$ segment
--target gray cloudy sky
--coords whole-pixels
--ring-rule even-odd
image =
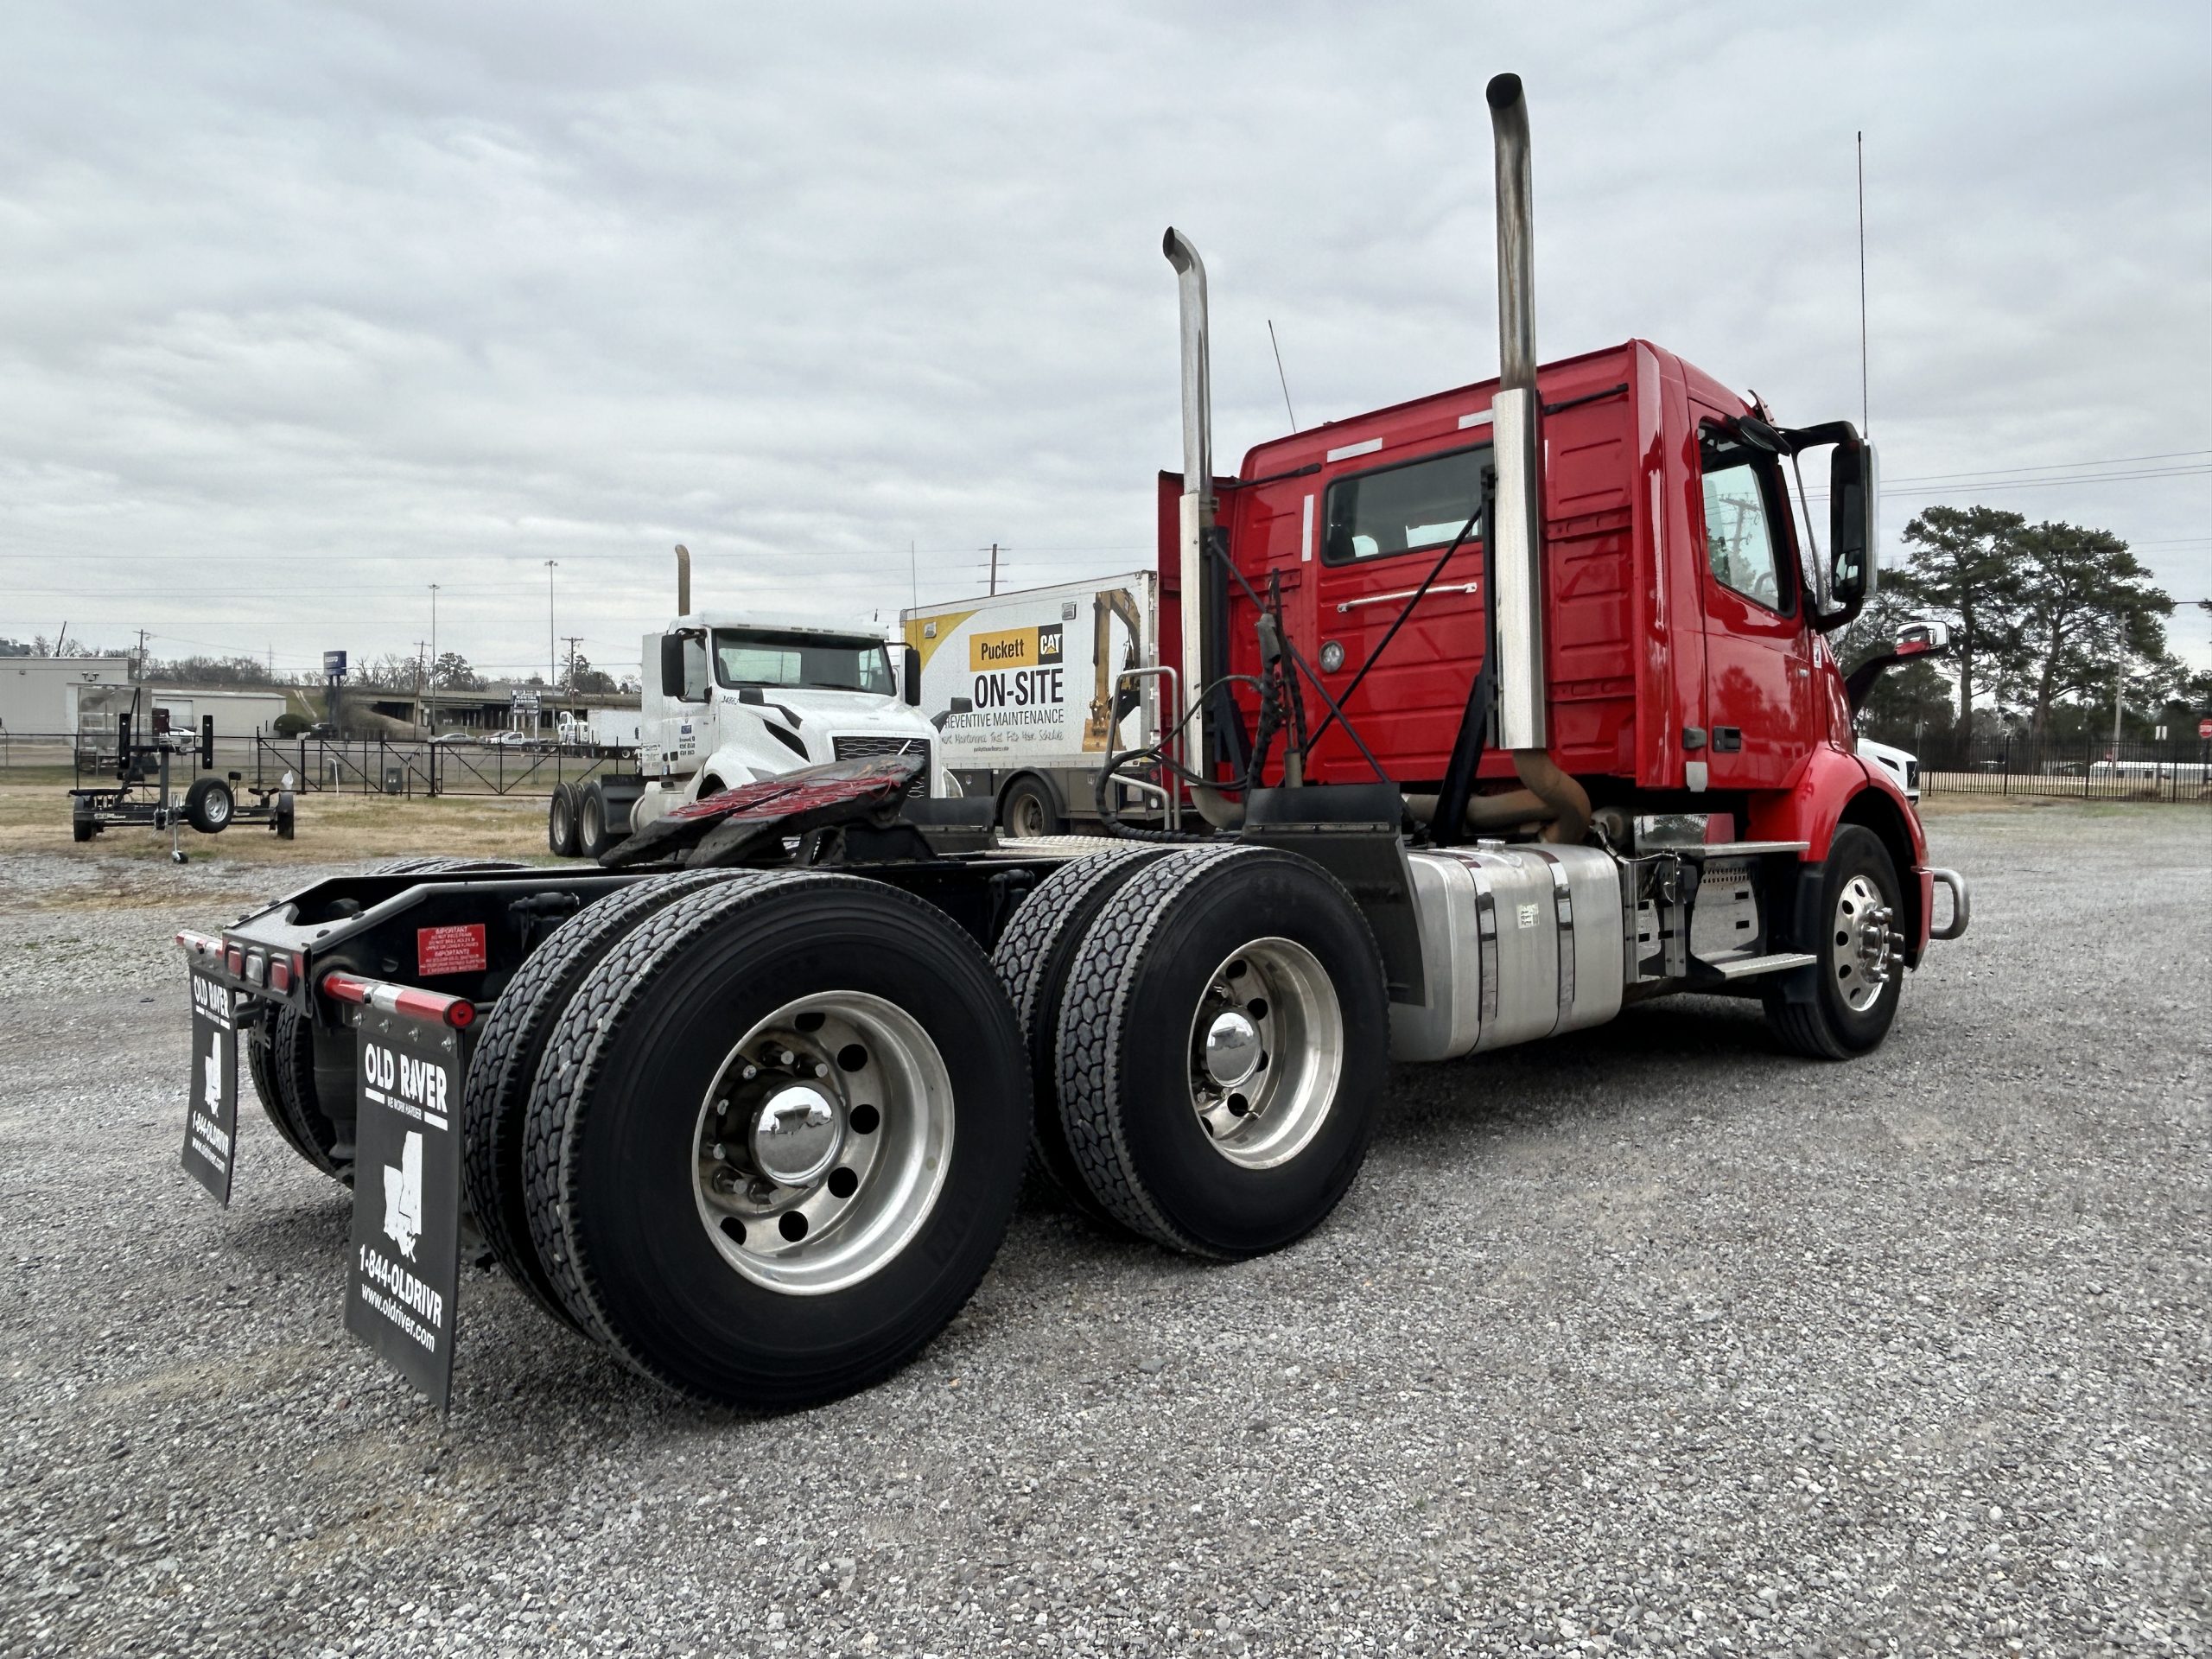
[[[158,654],[241,649],[305,669],[323,648],[413,651],[440,582],[439,644],[499,672],[545,664],[547,558],[555,559],[558,630],[619,669],[672,601],[669,544],[688,541],[713,602],[892,613],[910,600],[909,542],[925,601],[976,592],[994,538],[1020,585],[1131,567],[1149,559],[1154,471],[1177,462],[1173,282],[1157,243],[1170,221],[1198,241],[1212,277],[1218,448],[1231,457],[1287,424],[1265,326],[1275,320],[1300,421],[1308,424],[1488,375],[1496,364],[1486,77],[1516,68],[1529,84],[1536,144],[1540,348],[1549,358],[1643,334],[1803,420],[1859,412],[1853,131],[1867,130],[1872,406],[1891,535],[1928,500],[1980,501],[2108,527],[2133,541],[2177,598],[2212,595],[2212,7],[981,6],[108,5],[14,6],[0,73],[0,632],[124,643],[147,628]],[[2191,612],[2176,644],[2212,662],[2212,620]],[[2029,467],[2035,483],[1915,482]]]

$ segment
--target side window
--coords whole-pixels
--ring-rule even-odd
[[[1325,493],[1324,563],[1344,564],[1409,551],[1443,549],[1456,537],[1481,505],[1483,474],[1491,451],[1487,446],[1433,456],[1335,480]]]
[[[709,663],[707,642],[703,635],[686,632],[683,637],[683,701],[690,702],[703,702],[709,700]]]
[[[1784,581],[1777,553],[1778,537],[1771,512],[1772,495],[1751,453],[1708,434],[1704,444],[1703,500],[1707,557],[1712,574],[1721,585],[1777,613],[1788,614],[1794,607],[1794,591]]]

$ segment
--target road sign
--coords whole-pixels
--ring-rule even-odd
[[[341,651],[326,651],[323,654],[323,671],[326,679],[339,680],[346,677],[347,667],[347,652]]]
[[[2200,720],[2197,729],[2200,739],[2206,740],[2212,740],[2212,717]]]

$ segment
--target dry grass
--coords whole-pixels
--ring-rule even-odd
[[[184,828],[179,842],[194,862],[255,868],[316,864],[431,854],[550,861],[545,839],[543,796],[405,798],[308,792],[297,795],[296,839],[283,842],[264,826],[241,824],[213,837]],[[146,828],[111,828],[86,844],[72,842],[67,785],[31,785],[11,781],[0,785],[0,857],[28,851],[108,861],[118,858],[167,864],[171,836]]]

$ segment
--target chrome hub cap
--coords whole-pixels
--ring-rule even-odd
[[[837,1159],[844,1137],[840,1111],[821,1090],[807,1084],[796,1084],[772,1093],[756,1117],[751,1140],[754,1167],[774,1182],[785,1186],[802,1186],[826,1173]]]
[[[1897,970],[1905,943],[1903,932],[1895,926],[1896,914],[1874,884],[1865,875],[1856,875],[1847,882],[1839,898],[1833,929],[1833,965],[1839,992],[1853,1012],[1864,1012],[1872,1006]]]
[[[1273,938],[1255,940],[1221,963],[1210,977],[1193,1016],[1188,1047],[1192,1105],[1216,1153],[1244,1168],[1266,1169],[1289,1161],[1308,1145],[1329,1116],[1344,1064],[1344,1025],[1341,1009],[1329,976],[1309,950],[1289,939]]]
[[[730,1050],[701,1107],[691,1157],[692,1187],[700,1223],[725,1264],[755,1284],[786,1294],[820,1294],[844,1288],[874,1274],[907,1247],[935,1205],[949,1167],[955,1105],[949,1069],[927,1031],[899,1006],[868,994],[834,990],[788,1002],[746,1033]]]
[[[1218,1089],[1233,1089],[1247,1082],[1259,1070],[1263,1058],[1259,1027],[1250,1016],[1241,1009],[1230,1008],[1216,1015],[1205,1040],[1204,1065],[1211,1082]]]

